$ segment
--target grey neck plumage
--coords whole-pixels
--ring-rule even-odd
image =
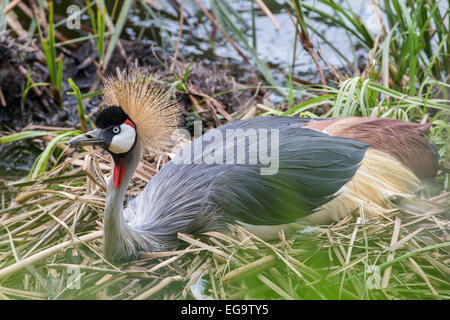
[[[115,189],[113,175],[108,181],[106,197],[106,203],[104,213],[104,253],[107,259],[112,260],[136,255],[136,248],[132,230],[125,221],[123,214],[123,203],[126,191],[129,184],[140,161],[142,153],[142,148],[138,140],[132,148],[124,157],[123,160],[125,167],[123,178],[120,187]]]

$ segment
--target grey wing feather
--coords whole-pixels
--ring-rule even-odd
[[[128,215],[129,223],[139,229],[150,230],[162,235],[177,232],[200,232],[220,228],[224,221],[238,220],[246,223],[268,225],[288,223],[311,213],[316,208],[332,199],[340,188],[352,178],[364,156],[368,144],[352,139],[335,137],[313,130],[301,127],[307,120],[293,117],[261,117],[247,120],[233,122],[209,132],[185,148],[176,158],[165,165],[152,179],[143,191],[125,211]],[[227,152],[232,151],[237,152],[237,146],[228,146],[210,138],[219,132],[225,137],[226,129],[277,129],[279,136],[279,169],[275,175],[261,175],[261,168],[265,166],[259,162],[255,164],[205,164],[198,161],[204,154],[196,154],[194,149],[204,150],[208,147],[218,146],[216,155],[224,160]],[[253,150],[244,136],[245,146],[245,156],[250,156]]]

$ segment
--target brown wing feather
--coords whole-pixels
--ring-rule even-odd
[[[417,124],[393,119],[389,119],[362,117],[351,117],[342,119],[325,121],[315,122],[311,122],[305,126],[315,129],[323,131],[333,136],[338,136],[352,138],[368,143],[373,148],[391,155],[397,159],[410,169],[421,179],[426,179],[433,178],[437,171],[438,166],[437,155],[430,144],[424,137],[425,133],[431,124]]]

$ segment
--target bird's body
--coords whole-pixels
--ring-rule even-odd
[[[125,221],[135,230],[134,234],[148,234],[153,240],[145,250],[169,250],[176,242],[178,232],[198,234],[210,230],[224,230],[228,223],[240,223],[266,239],[276,235],[276,231],[300,220],[316,223],[329,223],[352,213],[360,203],[375,211],[388,206],[387,197],[396,194],[412,194],[420,183],[412,172],[391,156],[370,149],[368,144],[354,139],[335,137],[304,127],[309,120],[290,117],[266,117],[233,122],[216,129],[225,137],[226,130],[239,128],[244,130],[265,128],[279,130],[279,171],[273,175],[261,175],[261,164],[252,165],[248,163],[250,148],[248,140],[245,148],[246,164],[225,164],[226,152],[234,152],[225,144],[209,139],[210,132],[187,147],[173,160],[167,163],[150,181],[140,194],[124,210]],[[223,150],[223,164],[208,164],[198,160],[205,153],[193,154],[200,143],[203,151],[216,144]],[[359,184],[368,194],[359,194],[350,204],[348,185],[359,169],[365,177],[358,176]],[[371,163],[360,167],[366,156]],[[370,167],[376,176],[368,176]]]
[[[240,129],[245,131],[263,129],[279,130],[279,169],[275,175],[261,175],[262,163],[250,164],[251,145],[247,138],[245,149],[245,164],[237,164],[236,158],[232,163],[226,164],[226,154],[237,154],[238,142],[234,144],[216,141],[208,138],[218,132],[211,131],[185,148],[176,158],[169,162],[154,176],[141,193],[129,205],[123,213],[131,226],[137,230],[144,230],[156,237],[163,237],[158,243],[172,245],[175,241],[178,232],[199,233],[213,229],[224,229],[227,222],[239,221],[244,223],[258,225],[279,225],[293,222],[302,217],[306,216],[329,200],[355,173],[368,145],[359,141],[343,138],[335,138],[313,130],[301,127],[303,119],[288,117],[278,118],[258,118],[230,123],[217,129],[225,141],[227,130]],[[208,164],[203,158],[208,147],[219,147],[215,150],[223,160]],[[195,148],[202,151],[195,155]]]
[[[362,118],[315,120],[290,117],[263,117],[233,122],[209,132],[186,147],[157,173],[137,197],[129,201],[122,213],[122,205],[127,187],[141,158],[141,145],[138,138],[130,149],[123,154],[114,154],[111,150],[120,139],[112,138],[108,147],[115,161],[114,177],[108,184],[104,223],[105,233],[105,255],[109,258],[135,258],[140,251],[154,251],[171,249],[175,244],[178,232],[198,234],[210,230],[225,230],[229,224],[238,223],[265,238],[273,237],[279,229],[289,230],[297,222],[302,220],[312,223],[329,223],[361,209],[370,214],[383,213],[389,206],[389,197],[393,195],[411,195],[420,185],[420,178],[431,178],[436,172],[437,155],[423,136],[427,127],[396,120]],[[278,168],[271,174],[261,174],[270,164],[261,157],[260,149],[264,144],[276,158]],[[123,125],[124,118],[120,118],[112,126]],[[227,134],[237,132],[231,144]],[[104,124],[100,130],[107,130],[109,124]],[[91,141],[99,141],[94,136],[90,134]]]

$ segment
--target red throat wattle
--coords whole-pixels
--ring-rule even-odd
[[[123,178],[125,167],[124,160],[121,158],[120,157],[119,164],[117,167],[114,163],[113,177],[114,181],[114,185],[116,189],[120,187]]]
[[[113,177],[114,181],[114,185],[116,189],[119,188],[122,182],[123,177],[125,168],[125,164],[124,163],[123,158],[120,158],[119,163],[119,165],[114,164]],[[130,126],[135,129],[135,125],[128,119],[123,123]]]

